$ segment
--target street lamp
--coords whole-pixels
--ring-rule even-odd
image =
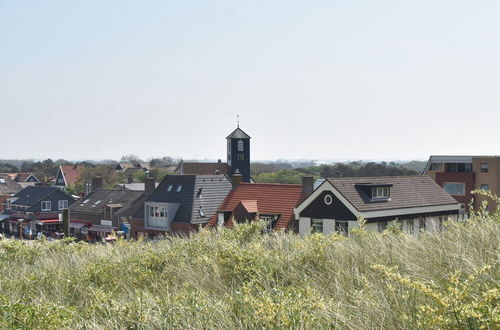
[[[18,218],[19,225],[19,229],[20,239],[22,242],[23,238],[23,223],[24,219],[20,218]]]

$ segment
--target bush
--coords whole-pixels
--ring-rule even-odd
[[[70,244],[63,242],[31,242],[3,241],[0,245],[0,328],[270,328],[409,328],[496,328],[500,327],[499,292],[499,216],[476,214],[467,222],[449,222],[443,232],[408,235],[395,225],[381,234],[364,231],[362,224],[350,239],[335,235],[311,235],[305,238],[286,233],[262,234],[262,223],[236,224],[233,229],[203,230],[187,238],[175,237],[153,242],[121,241],[108,245]]]

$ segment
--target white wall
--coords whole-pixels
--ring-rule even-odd
[[[437,217],[429,217],[423,218],[425,222],[425,231],[429,232],[433,232],[441,230],[440,219],[441,217],[443,220],[443,222],[450,220],[456,220],[458,216],[444,216],[440,217],[436,216]],[[420,218],[415,218],[413,221],[413,226],[411,226],[411,219],[403,220],[403,228],[406,232],[416,234],[420,232]],[[311,218],[303,217],[299,219],[299,234],[303,236],[310,234],[311,230]],[[329,219],[323,219],[323,234],[330,234],[335,232],[335,220]],[[378,222],[364,224],[367,231],[378,231]],[[348,227],[349,233],[354,228],[358,227],[359,223],[356,221],[348,221]],[[389,220],[388,224],[391,222]]]

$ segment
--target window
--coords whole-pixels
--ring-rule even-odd
[[[323,220],[321,219],[312,219],[311,222],[312,233],[323,233]]]
[[[237,148],[238,152],[243,152],[244,150],[244,144],[243,140],[239,140],[237,144]]]
[[[63,210],[68,208],[68,200],[59,200],[58,203],[58,210]]]
[[[465,183],[455,183],[445,182],[443,185],[443,189],[451,195],[465,195]]]
[[[173,185],[172,184],[168,186],[167,191],[167,192],[171,192],[173,188]]]
[[[335,224],[335,230],[342,235],[347,236],[348,234],[348,222],[346,221],[336,221]]]
[[[432,163],[430,167],[430,171],[441,171],[442,165],[441,163]]]
[[[490,191],[489,184],[481,184],[480,189],[484,191]]]
[[[181,192],[183,186],[181,185],[179,185],[176,190],[176,192],[179,192],[177,193]]]
[[[419,231],[425,231],[426,227],[426,222],[424,218],[420,218],[419,221]]]
[[[385,230],[387,226],[387,221],[383,221],[385,222],[381,222],[377,223],[377,227],[379,232],[381,232]]]
[[[333,201],[333,199],[331,195],[327,194],[328,195],[325,195],[324,199],[324,203],[327,205],[331,205]]]
[[[206,215],[205,211],[203,207],[200,207],[198,210],[200,217],[206,217]]]
[[[51,209],[51,201],[42,201],[41,204],[41,210],[44,211],[50,211]]]
[[[446,172],[460,172],[458,173],[467,172],[472,172],[472,164],[470,163],[447,163],[446,166]]]
[[[102,200],[99,200],[97,201],[93,204],[95,206],[101,203]]]
[[[244,161],[244,154],[238,154],[237,157],[238,161]]]
[[[487,163],[481,163],[480,165],[481,169],[481,173],[488,173],[489,171],[489,164]]]
[[[266,222],[266,229],[268,230],[272,230],[277,221],[278,217],[277,215],[260,215],[259,218],[262,221]]]
[[[385,199],[389,198],[389,187],[373,187],[372,190],[372,199]]]
[[[414,231],[414,221],[413,219],[409,219],[408,221],[407,219],[407,230],[409,233],[413,233]]]
[[[147,226],[162,228],[168,227],[167,226],[167,210],[165,207],[151,206],[147,206],[147,208],[149,208],[148,212],[149,216],[146,220],[147,220]]]

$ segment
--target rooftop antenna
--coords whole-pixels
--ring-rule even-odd
[[[238,114],[237,116],[237,127],[239,128],[240,121],[239,116]]]

